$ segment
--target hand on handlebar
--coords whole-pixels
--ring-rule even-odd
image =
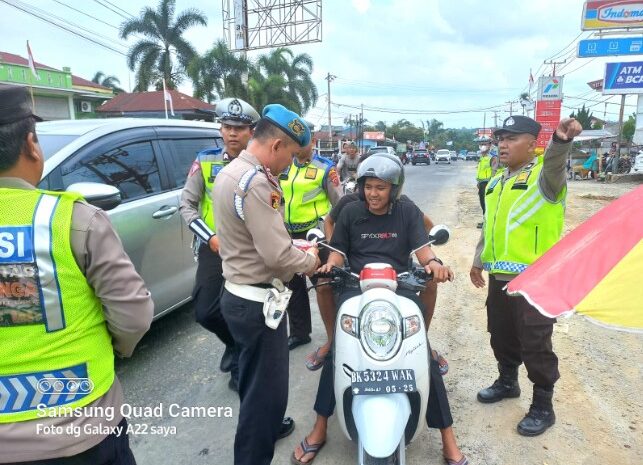
[[[330,273],[333,267],[333,265],[329,263],[326,263],[317,269],[316,273],[323,273],[325,274]]]
[[[454,277],[452,270],[446,265],[442,265],[436,261],[432,261],[424,267],[427,273],[431,273],[433,277],[433,281],[437,283],[442,283],[448,281],[452,281]]]

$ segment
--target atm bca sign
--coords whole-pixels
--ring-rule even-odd
[[[607,63],[606,66],[604,83],[603,94],[639,94],[643,93],[643,62],[624,62],[620,63]]]

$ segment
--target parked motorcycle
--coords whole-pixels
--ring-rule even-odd
[[[409,271],[398,274],[389,264],[373,263],[366,265],[359,275],[352,273],[348,267],[340,268],[334,267],[331,272],[320,276],[330,278],[330,282],[317,285],[331,285],[336,288],[351,287],[362,290],[360,295],[349,299],[339,308],[334,337],[334,389],[337,402],[337,413],[343,433],[358,444],[358,465],[405,465],[405,447],[424,429],[430,377],[429,345],[421,309],[410,299],[395,293],[397,288],[417,292],[423,290],[430,277],[423,269],[412,265],[413,252],[410,259]],[[450,231],[440,224],[430,231],[430,244],[442,244],[448,241]],[[343,255],[347,265],[347,256],[327,244],[320,230],[310,230],[306,239]]]

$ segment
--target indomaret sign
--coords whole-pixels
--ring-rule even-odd
[[[599,1],[587,1],[584,6],[581,30],[636,28],[643,28],[643,0],[603,0]]]

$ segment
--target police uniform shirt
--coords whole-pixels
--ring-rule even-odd
[[[103,305],[104,315],[115,353],[120,356],[129,357],[137,344],[148,329],[152,321],[154,306],[149,292],[140,276],[135,270],[105,212],[84,202],[76,202],[73,208],[70,243],[73,255],[77,264]],[[101,411],[107,408],[114,408],[115,416],[110,422],[104,418],[93,418],[84,416],[74,417],[40,418],[35,420],[4,424],[0,424],[0,463],[5,463],[42,460],[54,457],[75,455],[94,446],[103,440],[107,435],[84,435],[84,429],[99,425],[116,426],[122,419],[119,412],[124,399],[121,385],[116,375],[112,386],[103,396],[86,406]],[[47,427],[52,426],[80,428],[81,434],[78,438],[73,435],[37,434],[37,424]],[[0,188],[11,188],[29,190],[35,188],[23,179],[0,177]]]
[[[566,185],[566,176],[565,165],[568,153],[571,146],[571,142],[560,142],[554,133],[552,141],[546,149],[543,160],[543,166],[539,180],[539,188],[543,196],[550,201],[555,201],[560,193]],[[484,247],[484,234],[485,226],[483,226],[480,238],[475,251],[473,266],[482,269],[481,255]],[[523,167],[513,172],[509,172],[508,168],[504,170],[501,181],[504,185],[505,182],[519,173]],[[504,281],[509,281],[514,278],[517,274],[495,274],[496,279]]]
[[[181,195],[179,210],[182,217],[192,232],[196,234],[203,242],[207,242],[213,233],[203,220],[201,216],[200,205],[202,199],[205,192],[205,185],[199,160],[197,158],[192,165],[183,188]],[[224,160],[230,160],[231,158],[228,154],[227,150],[224,146],[223,151]],[[196,226],[192,223],[196,220],[200,220]]]
[[[279,210],[282,194],[276,177],[269,176],[254,155],[244,149],[239,156],[219,172],[213,191],[213,201],[220,247],[220,254],[223,261],[223,275],[225,279],[237,284],[247,284],[270,283],[273,278],[278,278],[285,282],[289,281],[296,272],[312,272],[316,265],[316,258],[294,247],[283,222],[283,217]],[[243,192],[239,185],[242,178],[247,172],[252,170],[256,171]],[[240,198],[240,207],[243,218],[239,216],[234,199],[236,192]]]
[[[396,201],[388,214],[378,215],[371,213],[364,202],[353,202],[346,205],[339,215],[331,241],[331,245],[347,254],[351,271],[359,273],[366,264],[375,262],[388,263],[393,266],[398,273],[408,271],[408,261],[410,252],[430,242],[423,221],[423,214],[413,202],[405,201]]]

